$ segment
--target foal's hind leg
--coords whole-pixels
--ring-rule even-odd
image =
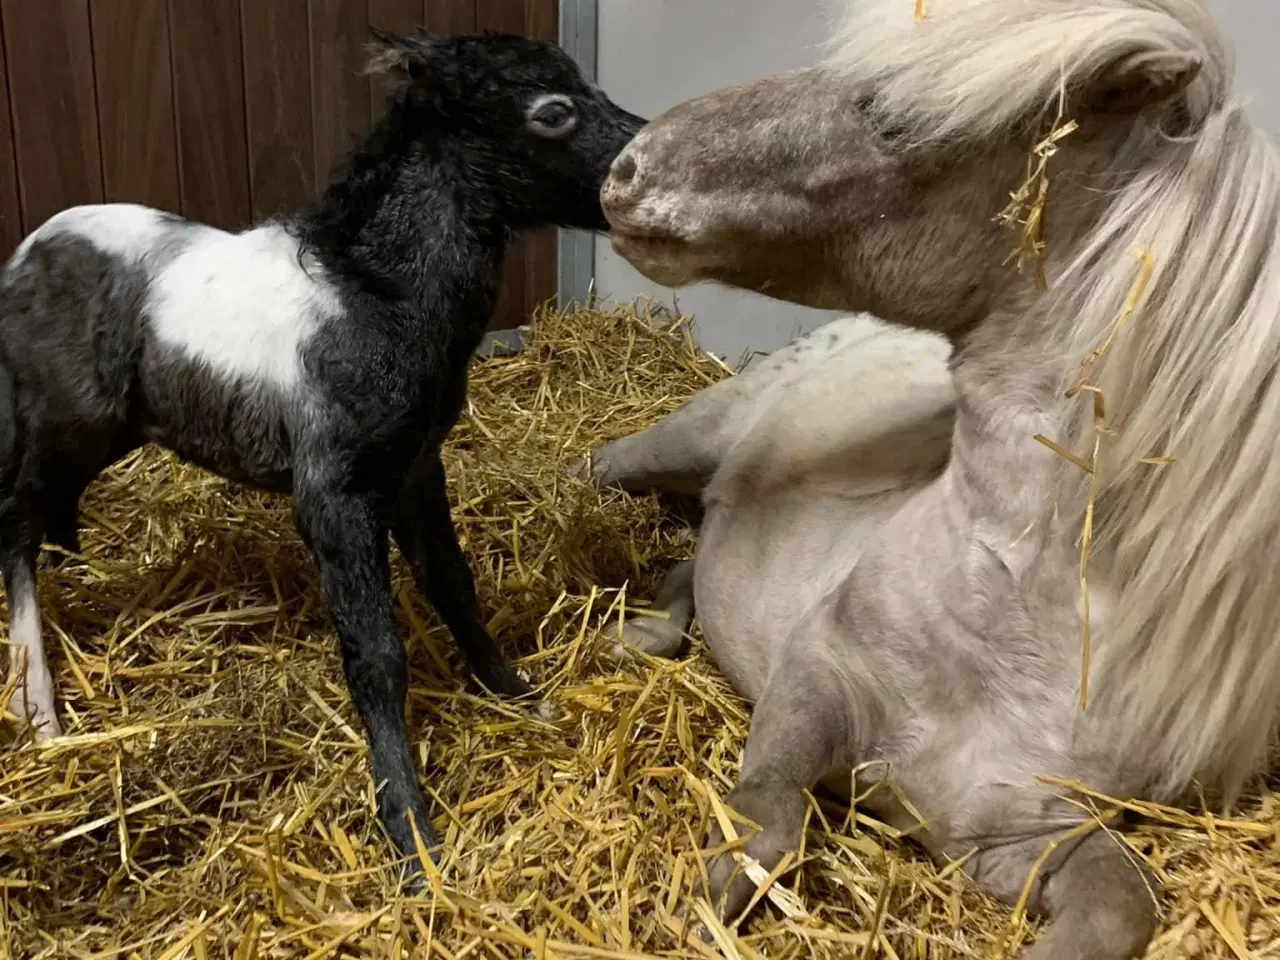
[[[638,615],[627,618],[619,629],[619,639],[610,650],[610,655],[617,660],[627,659],[631,648],[655,657],[674,658],[683,647],[685,634],[692,622],[694,611],[694,560],[687,560],[676,564],[667,574],[652,605],[653,610],[665,613],[666,617]]]
[[[417,583],[445,623],[464,655],[476,679],[491,692],[514,698],[531,697],[536,691],[519,676],[511,663],[500,651],[480,618],[473,577],[452,521],[443,466],[435,449],[423,453],[415,464],[400,492],[393,523],[393,535],[402,553],[412,566]]]
[[[1155,929],[1157,918],[1155,878],[1133,861],[1117,838],[1099,830],[1088,836],[1046,880],[1041,893],[1041,904],[1050,921],[1042,936],[1022,954],[1023,960],[1126,960],[1143,952]]]
[[[62,730],[57,717],[54,687],[45,652],[36,589],[36,563],[39,551],[40,535],[35,509],[10,496],[0,508],[0,561],[9,607],[9,652],[11,668],[17,679],[10,710],[29,721],[37,741],[61,736]]]
[[[51,483],[41,494],[41,511],[44,521],[44,540],[66,552],[46,551],[44,559],[48,566],[57,568],[66,560],[66,554],[79,554],[81,550],[79,531],[79,501],[87,485],[70,479],[59,483]]]

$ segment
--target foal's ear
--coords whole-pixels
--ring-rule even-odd
[[[1128,54],[1110,64],[1091,79],[1084,90],[1083,103],[1090,110],[1106,113],[1135,113],[1148,107],[1169,103],[1184,93],[1200,73],[1204,65],[1203,60],[1192,53],[1167,49],[1151,49]]]
[[[374,40],[365,46],[369,57],[362,72],[365,75],[387,75],[398,74],[416,80],[425,75],[428,67],[431,45],[431,38],[420,30],[417,37],[409,37],[376,28],[370,28]]]

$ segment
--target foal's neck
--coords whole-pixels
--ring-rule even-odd
[[[486,325],[496,301],[504,254],[516,232],[496,200],[495,177],[486,177],[483,159],[445,119],[426,122],[404,102],[396,99],[382,121],[345,163],[325,192],[297,217],[304,239],[336,273],[377,295],[408,299],[427,311],[445,309],[450,323]]]

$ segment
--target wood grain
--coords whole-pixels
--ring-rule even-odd
[[[366,58],[364,48],[369,38],[369,10],[364,0],[310,0],[312,101],[315,178],[318,189],[327,186],[337,165],[367,134],[371,125],[371,93],[368,78],[361,75]]]
[[[242,6],[242,26],[245,72],[246,130],[252,217],[256,222],[276,214],[296,211],[317,193],[314,136],[312,119],[311,66],[307,0],[251,0]]]
[[[102,175],[88,0],[6,0],[0,5],[6,49],[13,132],[23,225],[29,231],[61,209],[77,204],[103,201]]]
[[[104,197],[109,202],[135,202],[174,212],[181,210],[181,200],[167,0],[89,0],[102,156]]]
[[[474,33],[477,29],[477,6],[475,0],[424,0],[423,25],[428,31],[439,34]]]
[[[239,0],[169,0],[173,71],[176,97],[182,212],[188,217],[226,229],[242,229],[250,222],[251,214],[245,116],[244,70],[241,43]]]
[[[3,41],[3,28],[0,24],[0,257],[7,258],[22,239],[23,229],[14,146],[8,80],[8,64]]]

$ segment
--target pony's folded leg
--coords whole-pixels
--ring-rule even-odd
[[[791,651],[785,659],[786,668],[776,671],[753,711],[751,727],[744,753],[741,781],[725,798],[725,805],[760,829],[737,826],[740,836],[750,837],[739,851],[770,872],[787,854],[798,850],[808,805],[805,792],[831,771],[855,766],[855,736],[860,740],[868,733],[853,712],[870,717],[871,711],[860,709],[842,672],[810,645]],[[757,884],[738,862],[737,850],[717,854],[708,862],[709,900],[724,924],[737,924],[757,892]],[[713,824],[707,843],[712,850],[723,845],[726,840],[718,824]]]
[[[1125,960],[1143,954],[1157,923],[1157,887],[1155,879],[1139,864],[1119,839],[1101,830],[1089,835],[1045,881],[1040,901],[1049,921],[1044,933],[1021,954],[1021,960]]]
[[[653,611],[664,613],[665,617],[638,615],[627,618],[618,629],[618,638],[608,654],[617,661],[630,658],[630,650],[637,650],[650,656],[665,658],[675,658],[683,647],[686,634],[694,616],[694,560],[686,560],[675,565],[666,575],[652,606]]]

